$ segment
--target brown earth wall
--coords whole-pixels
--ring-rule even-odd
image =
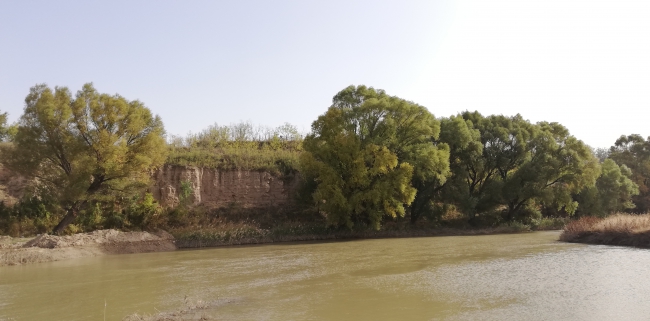
[[[154,173],[154,185],[149,189],[155,198],[164,206],[172,207],[178,204],[182,183],[185,182],[191,186],[190,202],[195,205],[200,205],[210,208],[220,208],[235,204],[241,207],[273,207],[291,203],[299,181],[297,175],[292,175],[284,177],[277,177],[267,172],[259,171],[222,171],[214,169],[186,166],[166,165]]]
[[[194,205],[200,205],[210,209],[235,205],[246,208],[257,207],[261,208],[281,206],[291,203],[299,183],[298,174],[281,177],[275,176],[265,171],[227,171],[189,166],[166,165],[153,173],[153,183],[149,190],[157,201],[165,207],[173,207],[178,205],[182,182],[187,182],[192,189],[188,200]],[[0,166],[0,202],[5,202],[6,205],[12,205],[21,197],[28,181]]]

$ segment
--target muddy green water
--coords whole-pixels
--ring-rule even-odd
[[[0,320],[105,320],[120,320],[128,314],[173,310],[182,307],[184,299],[214,301],[216,306],[205,313],[219,320],[642,320],[650,318],[650,250],[557,243],[559,232],[537,232],[528,234],[363,240],[317,243],[302,243],[249,246],[101,257],[32,265],[0,268]]]

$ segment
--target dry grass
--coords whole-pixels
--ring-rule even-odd
[[[646,248],[650,248],[650,214],[637,215],[625,214],[617,214],[604,218],[584,217],[570,223],[568,223],[560,237],[561,241],[580,243],[630,246]]]

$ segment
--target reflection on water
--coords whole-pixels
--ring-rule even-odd
[[[558,232],[538,232],[528,234],[481,236],[364,240],[337,242],[264,245],[91,258],[18,267],[0,267],[0,319],[31,320],[103,320],[105,300],[107,320],[118,320],[132,312],[149,313],[179,308],[185,299],[221,302],[207,313],[219,319],[234,320],[577,320],[645,320],[650,313],[650,251],[615,247],[575,245],[556,242]]]

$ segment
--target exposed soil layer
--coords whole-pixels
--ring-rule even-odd
[[[111,254],[118,254],[169,251],[176,249],[173,236],[165,231],[149,232],[123,232],[112,230],[100,230],[89,233],[83,233],[67,236],[39,235],[32,239],[16,239],[9,237],[0,237],[0,266],[47,262],[76,258],[97,256]]]

